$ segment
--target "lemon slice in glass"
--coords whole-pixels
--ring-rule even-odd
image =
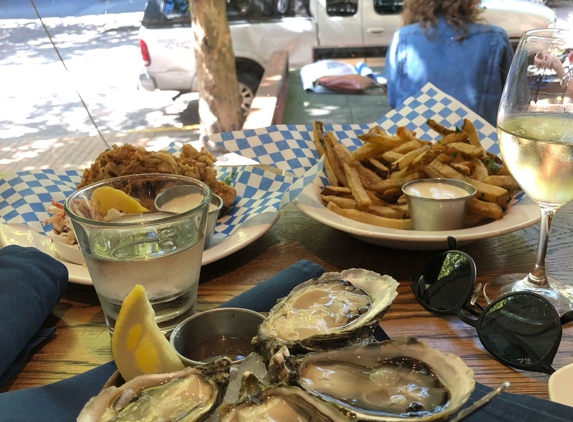
[[[96,209],[96,211],[105,216],[110,209],[115,209],[124,214],[131,214],[147,212],[149,211],[144,207],[134,198],[122,191],[108,186],[103,186],[94,190],[90,202],[92,206]]]
[[[121,307],[112,337],[112,354],[119,372],[126,382],[140,375],[158,373],[171,372],[182,370],[184,366],[171,345],[158,326],[155,321],[155,313],[145,293],[143,285],[136,285],[124,300]]]

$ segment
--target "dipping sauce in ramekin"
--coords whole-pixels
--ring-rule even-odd
[[[476,193],[475,187],[463,181],[452,179],[433,178],[414,180],[403,185],[402,190],[407,199],[414,230],[429,231],[457,230],[463,228],[467,209],[467,203]]]

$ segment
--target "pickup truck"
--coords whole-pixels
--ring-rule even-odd
[[[236,69],[243,102],[242,106],[246,115],[273,50],[288,50],[290,70],[297,69],[320,58],[337,57],[383,57],[395,31],[401,26],[400,16],[402,0],[228,0],[227,5],[227,14],[236,62]],[[172,90],[182,92],[196,92],[195,63],[192,32],[187,0],[148,0],[140,29],[140,47],[145,69],[139,78],[142,86],[147,90]],[[482,0],[483,16],[487,23],[503,28],[515,46],[524,30],[554,26],[557,16],[549,7],[529,1],[519,0]],[[316,57],[319,50],[323,57]]]

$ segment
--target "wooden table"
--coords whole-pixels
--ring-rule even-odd
[[[198,310],[208,310],[263,281],[300,259],[310,259],[330,272],[356,267],[391,275],[400,282],[399,294],[381,324],[391,338],[408,335],[422,339],[440,350],[457,354],[474,370],[476,380],[493,388],[507,380],[512,383],[507,391],[548,398],[547,375],[516,371],[497,362],[482,347],[473,328],[464,324],[455,317],[436,317],[424,310],[416,301],[411,292],[409,279],[434,252],[392,250],[365,243],[313,220],[290,205],[282,209],[280,219],[274,227],[257,241],[228,257],[202,268]],[[91,286],[70,284],[65,295],[48,319],[47,324],[56,324],[57,332],[54,338],[37,349],[22,370],[1,388],[0,392],[44,385],[81,373],[111,360],[110,340],[96,294]],[[538,233],[537,225],[499,237],[477,241],[460,249],[470,254],[476,261],[479,282],[484,282],[499,274],[528,270],[533,265]],[[565,281],[573,283],[573,205],[564,208],[558,212],[552,227],[547,265],[549,273]],[[573,362],[573,327],[569,326],[563,329],[563,338],[553,366],[558,368]]]

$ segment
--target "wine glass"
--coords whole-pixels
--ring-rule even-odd
[[[573,56],[573,31],[555,28],[530,30],[524,33],[517,48],[502,95],[497,121],[498,141],[503,159],[508,169],[523,191],[540,206],[541,214],[540,230],[535,263],[529,274],[507,274],[495,278],[484,286],[484,296],[489,303],[504,293],[526,290],[538,293],[550,300],[561,314],[573,308],[573,287],[546,275],[545,264],[550,228],[555,212],[573,199],[573,65],[568,58]]]

